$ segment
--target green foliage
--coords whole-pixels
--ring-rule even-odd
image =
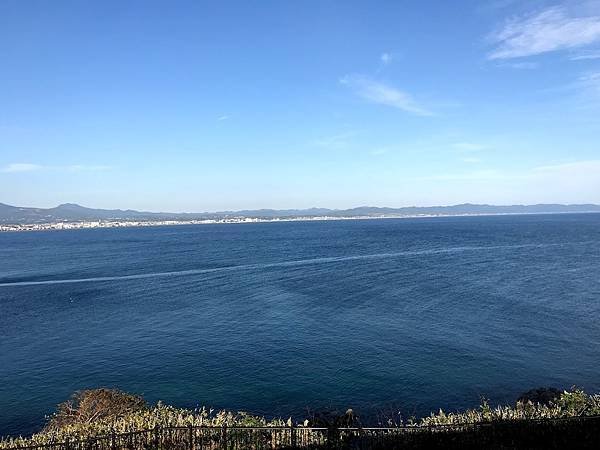
[[[241,412],[220,411],[216,412],[211,409],[202,408],[191,410],[172,407],[159,402],[156,406],[150,408],[138,409],[126,415],[117,417],[103,417],[91,422],[86,421],[66,423],[61,428],[47,427],[41,432],[27,438],[6,438],[0,441],[0,449],[14,448],[18,446],[28,446],[46,444],[54,442],[63,442],[68,439],[72,441],[86,439],[98,436],[106,436],[113,432],[120,433],[170,426],[212,426],[219,427],[225,425],[229,427],[238,426],[285,426],[286,422],[280,419],[271,420]]]
[[[417,426],[454,425],[507,421],[518,421],[536,419],[547,419],[597,415],[600,415],[600,395],[596,394],[592,395],[587,394],[581,390],[574,388],[570,391],[564,391],[555,403],[547,405],[529,402],[517,402],[515,406],[498,406],[492,409],[484,398],[478,409],[470,409],[463,412],[446,413],[441,410],[437,413],[424,418],[419,422]]]
[[[120,433],[171,426],[257,426],[276,427],[291,426],[291,420],[274,419],[270,420],[242,412],[218,411],[201,408],[192,410],[177,408],[159,403],[152,407],[147,407],[141,398],[117,391],[95,390],[78,393],[68,402],[59,405],[57,413],[50,417],[48,426],[41,432],[27,438],[6,438],[0,441],[0,450],[24,446],[40,445],[49,443],[79,440],[108,435],[113,432]],[[555,403],[547,405],[529,402],[517,402],[515,406],[499,406],[492,408],[484,398],[479,408],[467,410],[463,412],[439,412],[418,420],[411,417],[406,425],[415,429],[433,426],[457,425],[458,426],[481,423],[523,423],[531,419],[550,419],[600,415],[600,394],[590,395],[574,387],[571,391],[564,391]],[[116,406],[115,401],[119,398],[124,401],[124,405]]]

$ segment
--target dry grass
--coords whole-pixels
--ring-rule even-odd
[[[148,409],[145,401],[142,397],[126,393],[118,390],[101,388],[101,389],[86,390],[76,392],[69,400],[58,405],[56,413],[51,416],[43,432],[49,432],[59,430],[70,425],[83,424],[89,424],[100,421],[108,421],[113,422],[121,418],[129,416],[134,413]]]
[[[155,427],[180,426],[287,426],[291,425],[291,420],[275,419],[271,420],[241,412],[215,411],[204,408],[192,410],[177,408],[159,403],[154,406],[148,407],[141,397],[107,389],[77,392],[72,399],[58,406],[57,412],[52,416],[44,430],[30,437],[6,438],[0,441],[0,449],[5,449],[58,442],[79,440],[108,435],[113,432],[118,433],[151,429]],[[550,419],[600,415],[600,395],[590,395],[578,389],[561,392],[554,402],[547,404],[527,402],[517,402],[515,406],[504,406],[490,407],[487,401],[483,401],[479,408],[458,412],[448,413],[441,410],[421,419],[395,424],[413,427],[416,429],[441,425],[462,425],[482,423],[515,424],[520,428],[532,419]],[[309,423],[305,421],[301,426]]]

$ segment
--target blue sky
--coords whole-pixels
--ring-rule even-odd
[[[503,204],[549,202],[573,203],[600,202],[600,1],[325,1],[52,1],[3,0],[0,4],[0,203],[45,207],[69,201],[95,207],[177,211],[207,211],[264,207],[277,208],[432,205],[468,202]]]

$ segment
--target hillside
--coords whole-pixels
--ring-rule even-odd
[[[408,207],[393,208],[364,206],[348,209],[333,209],[321,208],[276,210],[270,209],[190,213],[151,212],[131,210],[90,208],[71,203],[62,204],[52,208],[19,207],[0,203],[0,223],[11,224],[23,224],[46,223],[65,221],[126,220],[188,220],[233,217],[264,218],[283,218],[329,216],[334,217],[382,217],[432,215],[467,215],[490,214],[528,214],[600,212],[600,205],[590,204],[574,204],[570,205],[556,204],[514,205],[461,204],[452,206]]]

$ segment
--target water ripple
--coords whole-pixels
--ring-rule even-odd
[[[230,271],[244,271],[274,268],[339,263],[337,262],[357,261],[375,259],[383,259],[468,252],[486,251],[508,249],[540,248],[570,245],[585,244],[585,242],[575,242],[573,243],[536,244],[503,245],[495,246],[468,246],[428,249],[422,250],[354,255],[331,257],[324,257],[268,263],[248,264],[210,268],[188,269],[188,270],[156,272],[125,275],[62,279],[10,282],[0,283],[0,287],[8,287],[63,284],[86,283],[116,281],[137,280],[141,279],[190,276]]]

